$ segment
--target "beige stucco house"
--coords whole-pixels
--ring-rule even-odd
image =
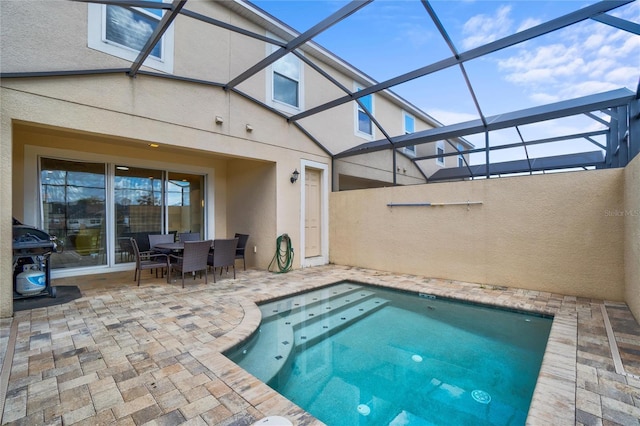
[[[418,167],[407,148],[332,161],[332,154],[383,137],[379,124],[392,136],[428,129],[438,122],[390,91],[382,91],[293,123],[286,118],[345,93],[339,87],[354,91],[374,84],[371,78],[312,42],[239,80],[242,74],[298,34],[266,13],[243,1],[194,1],[176,17],[145,58],[139,59],[150,31],[169,15],[166,11],[80,2],[37,2],[3,1],[1,11],[2,122],[1,127],[2,242],[11,242],[10,217],[42,229],[59,238],[61,252],[52,255],[52,274],[57,277],[132,269],[131,256],[125,243],[132,234],[195,231],[205,238],[221,238],[240,233],[250,234],[247,265],[266,269],[273,255],[276,237],[287,232],[295,248],[295,268],[323,264],[329,261],[328,194],[333,190],[425,183],[429,173],[444,166],[437,158]],[[1,250],[1,316],[12,315],[11,244],[4,243]],[[293,172],[299,172],[299,178],[292,183]]]

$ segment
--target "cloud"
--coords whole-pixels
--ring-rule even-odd
[[[542,23],[543,22],[539,19],[535,18],[527,18],[519,25],[516,32],[520,32],[538,25]]]
[[[434,108],[420,108],[425,112],[440,122],[445,125],[450,125],[464,122],[479,119],[479,116],[475,114],[471,114]]]
[[[504,6],[498,8],[494,15],[479,14],[472,17],[464,24],[462,31],[464,37],[462,44],[465,49],[469,49],[475,47],[485,44],[508,35],[513,24],[513,22],[509,15],[511,11],[511,6]]]
[[[399,36],[396,40],[410,43],[413,46],[419,48],[424,46],[433,41],[434,37],[434,32],[427,30],[424,26],[419,24],[406,23],[399,26]]]
[[[586,22],[564,30],[554,36],[531,41],[521,46],[510,56],[497,61],[498,69],[505,80],[523,88],[533,102],[539,103],[543,100],[582,96],[623,87],[635,88],[637,83],[640,53],[640,38],[620,30],[595,22]],[[553,39],[553,44],[542,44],[549,39]]]
[[[621,87],[637,88],[640,65],[640,37],[595,21],[586,21],[547,35],[539,37],[484,58],[497,64],[498,72],[506,82],[521,87],[530,100],[538,104],[570,97],[576,97]],[[491,13],[478,14],[466,21],[463,27],[463,46],[467,49],[481,45],[537,25],[542,21],[532,17],[526,17],[516,23],[515,14],[518,2],[506,6],[499,6]],[[636,22],[640,13],[640,2],[615,10],[617,17]]]

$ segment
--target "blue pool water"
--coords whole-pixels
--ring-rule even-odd
[[[263,319],[259,331],[245,344],[226,356],[328,425],[523,425],[525,421],[552,323],[550,318],[507,311],[351,283],[341,284],[261,305]]]

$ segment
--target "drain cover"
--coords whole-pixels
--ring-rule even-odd
[[[370,413],[370,408],[368,405],[364,404],[360,404],[357,408],[358,413],[364,416],[368,416]]]
[[[485,391],[481,390],[474,390],[470,393],[472,397],[476,402],[484,404],[489,404],[491,401],[491,397],[489,393]]]

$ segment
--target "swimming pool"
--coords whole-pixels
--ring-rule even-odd
[[[247,342],[226,356],[325,423],[331,425],[393,425],[462,424],[511,425],[524,424],[543,356],[552,322],[551,318],[455,302],[448,300],[350,283],[340,284],[260,305],[263,320],[257,333]]]

